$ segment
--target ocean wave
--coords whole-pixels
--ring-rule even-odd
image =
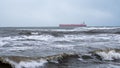
[[[83,27],[79,28],[72,29],[66,30],[65,28],[63,32],[63,30],[56,30],[58,29],[54,30],[56,29],[50,31],[50,30],[45,29],[47,30],[45,31],[37,31],[23,30],[19,31],[19,35],[29,35],[27,36],[32,35],[50,35],[56,37],[64,37],[64,35],[77,34],[98,34],[103,33],[116,34],[120,34],[120,28],[105,28],[107,27],[103,28],[94,28],[96,27],[92,28],[93,27],[90,28]]]
[[[28,35],[26,36],[35,35],[50,35],[56,37],[63,37],[65,35],[61,34],[65,32],[53,31],[21,31],[17,34],[22,35]]]
[[[75,59],[78,61],[79,59],[79,63],[86,63],[90,62],[88,63],[105,64],[103,63],[108,64],[113,64],[111,61],[115,62],[119,62],[120,56],[120,50],[118,49],[107,49],[103,50],[97,50],[82,54],[78,53],[65,53],[53,55],[42,57],[32,57],[16,56],[1,56],[0,59],[0,64],[1,68],[3,66],[8,66],[10,68],[42,68],[40,67],[45,68],[43,67],[50,63],[60,64],[69,63],[70,59],[71,61],[73,57]],[[120,63],[116,63],[114,64],[119,64]],[[47,68],[49,68],[48,66]]]
[[[66,44],[68,45],[64,45],[60,44],[62,45],[59,44],[57,45],[50,45],[50,47],[54,48],[58,48],[64,50],[73,50],[75,46],[76,45],[70,45]]]
[[[41,67],[42,66],[43,68],[44,64],[45,64],[49,62],[55,62],[53,61],[60,63],[61,63],[66,59],[70,57],[78,57],[78,55],[74,54],[70,54],[62,53],[64,54],[52,55],[54,56],[40,57],[29,57],[15,56],[1,56],[0,59],[0,64],[1,66],[0,67],[4,67],[2,66],[6,65],[6,67],[13,68],[34,68]]]
[[[93,52],[92,51],[93,55],[95,55],[98,59],[103,60],[108,60],[113,61],[120,60],[120,49],[108,49],[104,50],[97,50]]]
[[[64,35],[73,34],[94,34],[105,33],[116,34],[120,34],[120,27],[78,27],[80,28],[68,29],[63,29],[59,28],[53,29],[45,28],[47,29],[29,29],[31,28],[27,29],[21,29],[23,28],[19,29],[13,30],[15,29],[11,30],[2,30],[2,34],[1,32],[0,36],[11,36],[24,35],[28,35],[26,36],[33,35],[50,35],[56,37],[64,37]]]
[[[4,64],[11,66],[9,67],[12,68],[34,68],[44,66],[45,63],[47,63],[47,61],[43,59],[38,59],[26,57],[14,56],[3,56],[5,57],[0,57],[1,65]]]
[[[76,31],[80,31],[83,30],[81,31],[85,30],[84,31],[96,29],[96,30],[99,29],[103,29],[101,30],[108,29],[116,29],[120,27],[80,27],[72,29]]]

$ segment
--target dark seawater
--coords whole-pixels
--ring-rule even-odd
[[[120,68],[120,27],[86,27],[70,28],[50,27],[1,27],[0,30],[0,68]]]

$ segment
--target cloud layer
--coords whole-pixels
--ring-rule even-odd
[[[118,0],[0,0],[0,24],[1,22],[0,26],[56,26],[62,23],[75,23],[77,24],[83,22],[81,21],[85,21],[88,25],[93,26],[115,26],[119,24],[120,20],[119,21],[120,14],[120,10],[118,6],[120,6],[120,1]]]

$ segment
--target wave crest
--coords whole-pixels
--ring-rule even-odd
[[[110,61],[120,60],[120,50],[118,49],[108,49],[104,50],[98,50],[91,53],[96,56],[98,58],[102,60],[112,60]]]
[[[66,59],[72,57],[78,57],[78,55],[76,54],[70,54],[62,53],[64,54],[52,55],[54,56],[40,57],[29,57],[15,56],[4,56],[0,57],[0,65],[4,65],[3,64],[7,66],[8,67],[9,65],[9,68],[34,68],[44,66],[45,63],[50,62],[54,62],[61,63]]]

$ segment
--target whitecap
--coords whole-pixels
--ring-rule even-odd
[[[43,65],[49,61],[42,59],[38,60],[34,60],[24,61],[17,62],[7,59],[5,60],[13,66],[11,67],[20,68],[33,68],[45,66]]]
[[[98,55],[102,57],[103,60],[109,60],[120,59],[120,53],[119,53],[114,50],[111,50],[107,52],[101,51],[103,52],[97,52]]]
[[[42,59],[38,61],[34,61],[32,60],[28,62],[25,62],[21,61],[18,65],[18,66],[28,68],[35,68],[39,67],[44,66],[45,63],[47,63],[47,61]]]
[[[70,44],[66,45],[68,44],[64,45],[60,44],[56,44],[54,45],[49,45],[52,47],[56,48],[69,50],[74,49],[75,45],[68,45]]]

